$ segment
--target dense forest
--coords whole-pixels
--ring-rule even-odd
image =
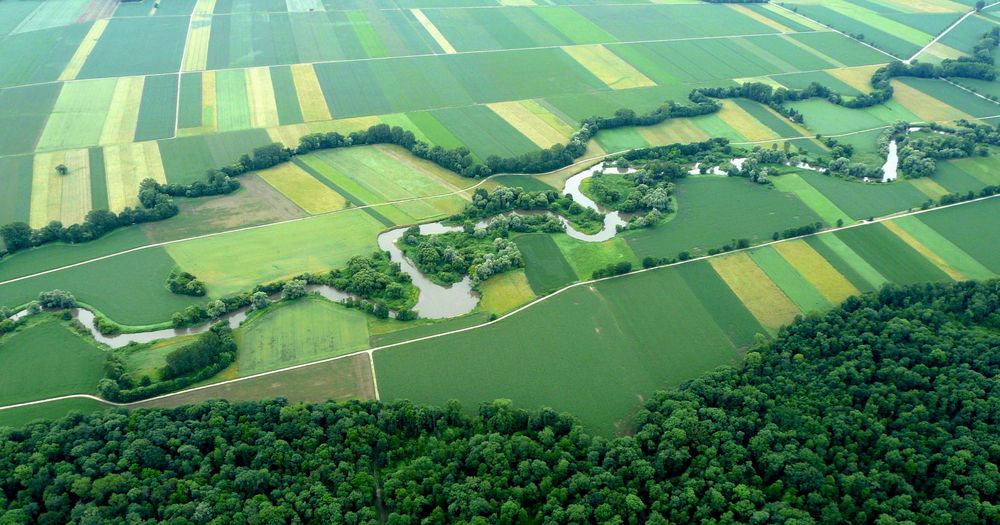
[[[884,288],[877,293],[850,299],[833,311],[799,320],[749,351],[741,367],[724,369],[674,390],[657,393],[635,418],[632,435],[610,439],[588,436],[572,417],[547,410],[528,412],[502,400],[482,405],[472,418],[453,402],[440,409],[405,402],[290,405],[283,401],[231,404],[219,401],[170,410],[113,411],[0,431],[0,523],[154,523],[587,523],[1000,523],[1000,397],[997,392],[1000,367],[1000,281]]]

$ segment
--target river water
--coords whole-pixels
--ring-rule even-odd
[[[469,275],[450,286],[443,286],[435,283],[422,273],[403,253],[397,243],[408,227],[401,227],[384,232],[377,237],[379,249],[389,252],[392,260],[399,263],[402,271],[409,275],[419,291],[418,301],[414,308],[422,318],[437,319],[454,317],[466,314],[474,310],[481,296],[473,290]],[[91,334],[97,341],[113,348],[120,348],[132,343],[146,343],[162,339],[204,333],[218,320],[226,320],[233,329],[239,326],[248,318],[249,308],[244,308],[225,314],[218,319],[201,325],[179,329],[169,328],[143,332],[102,335],[94,326],[95,314],[84,308],[73,308],[72,314]],[[585,242],[603,242],[617,235],[619,226],[623,227],[628,224],[617,211],[606,212],[580,190],[583,181],[604,170],[604,164],[600,163],[567,179],[563,192],[573,197],[574,201],[583,206],[605,214],[603,228],[597,233],[589,234],[578,231],[564,217],[558,216],[570,237]],[[324,285],[309,285],[306,289],[338,303],[353,296]],[[446,225],[440,222],[419,225],[421,235],[430,235],[461,231],[463,227]],[[12,319],[19,319],[27,315],[27,310],[15,313]],[[634,173],[635,169],[621,170],[610,168],[621,173]],[[478,222],[476,227],[485,227],[489,221],[485,220]],[[279,298],[277,293],[271,300]]]

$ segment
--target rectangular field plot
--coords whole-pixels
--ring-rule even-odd
[[[621,6],[609,5],[579,6],[573,8],[595,24],[621,40],[648,40],[773,33],[778,31],[766,24],[731,9],[720,9],[716,6],[701,4],[687,4],[683,5],[635,5]]]
[[[746,253],[736,253],[708,260],[712,267],[761,325],[774,332],[781,326],[790,322],[802,312],[788,297]]]
[[[550,25],[565,36],[568,40],[575,44],[585,44],[604,43],[616,41],[616,38],[580,14],[571,7],[566,6],[535,8],[533,13],[543,19]]]
[[[798,11],[804,15],[819,21],[831,27],[849,34],[863,34],[867,42],[872,42],[898,57],[907,58],[933,39],[931,35],[845,1],[835,2],[826,2],[822,5],[814,4],[797,4]]]
[[[483,160],[492,155],[506,157],[518,155],[540,149],[536,144],[489,108],[484,106],[468,106],[432,111],[431,113],[451,134],[458,138],[478,157]]]
[[[850,296],[860,294],[859,290],[830,263],[819,253],[802,240],[794,240],[774,245],[774,249],[798,272],[832,305],[837,305]]]
[[[479,309],[495,315],[501,315],[529,302],[536,297],[525,274],[525,270],[512,270],[493,277],[481,284],[481,290],[482,298],[479,304]]]
[[[38,150],[51,150],[94,145],[99,144],[112,99],[115,93],[117,80],[113,78],[68,83],[64,85],[38,144]]]
[[[0,385],[0,404],[10,404],[62,395],[95,392],[97,383],[103,376],[103,364],[106,360],[105,352],[60,322],[50,317],[27,329],[3,337],[0,341],[3,350],[0,354],[0,366],[5,372],[5,379]]]
[[[665,225],[632,233],[626,233],[624,237],[637,256],[675,257],[681,250],[701,254],[740,238],[746,238],[753,242],[769,240],[773,232],[783,230],[792,224],[797,225],[811,224],[821,220],[814,212],[793,194],[766,189],[746,181],[729,178],[704,177],[684,179],[677,186],[678,211],[676,217]]]
[[[624,262],[631,263],[633,268],[641,267],[641,262],[621,238],[616,238],[600,243],[593,243],[577,241],[566,235],[554,235],[554,239],[564,257],[575,272],[579,280],[588,280],[592,278],[595,271],[613,264]]]
[[[954,116],[945,112],[942,118],[966,118],[970,115],[974,117],[983,117],[997,115],[1000,109],[996,102],[985,99],[940,79],[929,79],[911,78],[899,80],[899,84],[904,84],[926,95],[929,99],[928,104],[935,108],[941,105],[950,106],[955,112]]]
[[[37,154],[34,159],[29,224],[34,228],[40,228],[55,220],[61,221],[65,226],[82,223],[87,212],[91,209],[89,151],[85,149],[79,149]],[[68,170],[66,175],[59,174],[55,168],[60,165],[65,166]]]
[[[12,222],[28,222],[30,202],[32,192],[33,164],[33,157],[29,155],[24,155],[13,157],[0,157],[0,187],[5,188],[0,194],[0,224],[8,224]]]
[[[104,151],[104,158],[108,197],[108,204],[111,211],[119,212],[126,207],[138,205],[138,192],[141,181],[147,178],[151,178],[161,183],[167,183],[159,149],[156,142],[145,142],[105,146]]]
[[[330,189],[312,176],[293,163],[286,163],[257,173],[259,176],[273,187],[291,200],[305,211],[311,214],[324,213],[344,208],[346,204],[344,197]]]
[[[993,272],[974,259],[953,243],[919,220],[919,217],[909,216],[883,223],[889,230],[930,261],[954,280],[987,279],[994,276]]]
[[[572,127],[535,100],[515,101],[489,104],[488,107],[513,127],[541,148],[547,148],[555,144],[565,143],[574,132]]]
[[[949,208],[919,215],[919,220],[934,230],[974,259],[995,273],[1000,274],[1000,252],[997,248],[1000,244],[1000,225],[998,219],[1000,215],[1000,199],[994,198],[986,201]]]
[[[244,70],[225,70],[216,72],[215,77],[216,93],[216,105],[217,111],[216,115],[218,131],[229,131],[243,129],[252,127],[250,103],[248,97],[248,90]]]
[[[881,224],[874,224],[836,232],[835,235],[868,262],[881,274],[892,282],[899,284],[910,284],[924,282],[948,282],[952,280],[945,273]]]
[[[166,73],[174,73],[180,70],[181,58],[188,26],[188,17],[147,17],[145,18],[116,18],[112,20],[84,64],[79,74],[80,78],[106,77]],[[136,41],[144,42],[143,52],[136,52]]]
[[[347,148],[315,153],[295,159],[297,164],[356,204],[372,204],[412,199],[416,197],[451,194],[469,186],[474,183],[427,161],[418,159],[399,148],[383,146],[358,148]],[[456,213],[464,204],[463,196],[453,195],[439,199],[412,202],[395,207],[403,215],[393,217],[396,222],[408,223],[421,218]],[[378,208],[379,213],[393,213],[392,208]]]
[[[891,62],[893,58],[844,36],[833,32],[817,32],[815,33],[803,33],[786,36],[788,38],[800,42],[850,67]]]
[[[308,402],[345,401],[354,399],[365,400],[375,400],[374,386],[368,354],[360,354],[329,362],[262,377],[212,387],[139,404],[144,407],[175,407],[215,399],[254,401],[273,398],[278,396],[287,398],[291,402]]]
[[[710,270],[706,273],[687,268],[662,270],[571,289],[503,321],[473,331],[375,352],[375,362],[381,396],[385,401],[404,398],[435,404],[454,398],[469,406],[497,398],[509,398],[522,408],[546,406],[575,413],[589,430],[606,434],[626,429],[628,417],[653,390],[676,384],[738,358],[737,350],[749,344],[760,328],[747,311]],[[717,320],[712,313],[727,312]]]
[[[0,155],[7,155],[19,153],[29,153],[34,151],[60,94],[63,85],[56,83],[25,87],[4,89],[0,91]]]
[[[853,219],[838,207],[823,194],[803,179],[799,174],[791,173],[770,178],[775,187],[781,191],[794,193],[829,225],[835,225],[839,220],[849,224]]]
[[[804,181],[824,195],[841,210],[852,218],[857,220],[881,216],[918,207],[927,200],[927,196],[912,185],[903,183],[885,184],[867,184],[860,182],[855,182],[811,172],[803,172],[799,174]]]
[[[807,238],[805,242],[821,255],[842,275],[849,280],[852,285],[862,292],[867,292],[877,289],[889,281],[845,243],[834,235],[821,235]]]
[[[628,89],[655,85],[654,82],[616,55],[604,45],[589,45],[587,46],[571,46],[563,49],[567,53],[589,71],[595,75],[612,89]]]
[[[341,355],[368,348],[367,316],[359,310],[353,309],[323,299],[309,298],[277,307],[241,326],[236,335],[239,349],[236,364],[240,377],[328,357]]]
[[[71,291],[78,300],[93,306],[115,321],[126,325],[139,326],[169,321],[171,315],[193,304],[205,302],[200,298],[173,294],[163,284],[177,263],[161,248],[149,248],[119,256],[0,286],[0,305],[18,305],[36,299],[40,292],[55,289]],[[81,260],[74,253],[96,253],[100,247],[53,245],[54,250],[48,250],[39,254],[59,255],[66,260]],[[131,229],[134,233],[110,234],[118,238],[107,241],[121,239],[131,241],[122,245],[130,247],[149,242],[145,238],[132,244],[136,237],[143,236],[138,229]],[[41,267],[51,267],[53,263],[40,256],[43,262],[32,267],[36,272]],[[94,243],[105,243],[104,238]],[[23,255],[34,255],[30,252]]]
[[[176,120],[178,79],[177,75],[160,75],[146,77],[135,135],[135,141],[143,141],[173,137],[176,124]]]
[[[250,289],[256,284],[293,276],[305,272],[321,272],[342,266],[353,255],[366,255],[376,249],[376,235],[385,226],[363,211],[356,210],[318,216],[295,222],[169,245],[167,249],[181,267],[194,274],[207,284],[209,296],[215,297]]]
[[[0,43],[0,85],[4,86],[44,82],[60,79],[64,69],[72,69],[72,64],[82,63],[82,59],[78,58],[77,49],[86,47],[90,33],[90,27],[97,28],[98,32],[104,23],[99,21],[94,24],[78,24],[62,27],[57,27],[7,36]]]
[[[137,125],[144,88],[145,77],[122,77],[117,80],[102,131],[99,144],[116,144],[132,142],[136,132]]]
[[[286,66],[277,66],[270,69],[270,77],[275,99],[274,103],[280,125],[298,124],[304,122],[298,94],[295,85],[293,76],[290,68]]]
[[[765,247],[748,252],[749,257],[753,260],[793,303],[797,308],[803,312],[824,311],[832,306],[831,302],[826,299],[805,277],[772,247]]]
[[[459,51],[473,51],[507,49],[565,45],[573,42],[556,29],[535,14],[540,9],[518,8],[492,9],[441,9],[413,10],[418,19],[424,16],[452,48]],[[433,34],[431,28],[424,24],[430,34]],[[435,38],[444,47],[444,43]]]

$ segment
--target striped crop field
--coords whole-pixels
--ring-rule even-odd
[[[150,178],[162,183],[167,183],[159,148],[156,142],[145,142],[105,146],[104,151],[104,157],[109,209],[117,212],[129,206],[135,206],[138,202],[138,188],[142,180]]]
[[[324,213],[344,208],[346,204],[344,197],[326,186],[294,163],[286,163],[257,173],[259,176],[305,211],[311,214]]]
[[[88,149],[78,149],[36,154],[34,160],[29,224],[35,228],[40,228],[52,221],[60,221],[65,225],[82,223],[86,214],[91,208],[91,181]],[[65,175],[58,173],[56,167],[62,165],[68,169]]]

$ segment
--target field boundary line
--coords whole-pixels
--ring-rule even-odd
[[[874,46],[866,42],[857,39],[852,36],[841,31],[825,23],[821,22],[801,13],[792,10],[778,3],[769,2],[771,5],[793,14],[800,16],[832,31],[870,48],[878,52],[890,57],[894,60],[900,60],[900,58]]]
[[[464,194],[473,191],[493,178],[505,176],[541,177],[596,160],[601,160],[610,156],[628,152],[633,149],[625,149],[578,160],[564,167],[541,173],[501,173],[482,178],[477,183],[466,188],[440,194],[389,201],[345,208],[308,216],[249,226],[183,238],[142,245],[70,264],[0,281],[0,286],[11,284],[37,277],[90,264],[115,257],[148,249],[248,231],[304,221],[336,214],[425,200],[429,200]],[[798,136],[742,142],[730,142],[730,144],[740,146],[755,145],[797,140],[814,139],[816,136]],[[838,134],[822,135],[829,138],[837,138],[891,128],[892,124],[878,127]],[[975,118],[977,120],[984,120],[1000,118],[1000,114]],[[923,121],[917,121],[912,124],[928,124]]]
[[[213,68],[206,68],[205,71],[221,71],[244,70],[256,67],[272,67],[298,65],[316,65],[348,63],[416,58],[439,57],[458,55],[486,54],[553,49],[559,49],[570,47],[590,46],[595,44],[566,44],[562,45],[533,46],[512,48],[457,51],[453,53],[424,53],[390,56],[325,60],[256,66]],[[741,38],[770,37],[776,37],[786,35],[838,32],[830,28],[829,30],[814,30],[793,32],[789,33],[785,32],[743,34],[719,36],[685,37],[677,38],[632,40],[624,41],[604,42],[600,45],[612,46],[617,45],[629,45],[707,40],[721,40]],[[62,81],[56,80],[3,86],[2,89],[30,87],[58,83],[67,83],[112,78],[122,78],[115,76],[92,77]],[[169,73],[153,73],[131,76],[154,76],[168,74]],[[797,74],[811,71],[796,71]],[[181,68],[183,70],[183,57]],[[893,59],[899,59],[891,55]]]
[[[934,38],[933,38],[931,42],[919,49],[916,53],[903,62],[909,64],[929,48],[940,41],[941,39],[967,19],[972,16],[982,11],[1000,4],[1000,0],[985,6],[981,9],[973,9],[962,16]]]
[[[174,392],[131,403],[114,403],[89,394],[79,394],[62,396],[4,406],[0,406],[0,411],[75,398],[84,398],[96,400],[115,407],[142,408],[140,405],[189,393],[318,365],[352,357],[365,353],[369,355],[374,375],[374,352],[480,329],[491,326],[543,302],[574,288],[594,285],[593,284],[712,259],[735,253],[742,253],[769,246],[828,234],[892,220],[990,200],[1000,196],[997,194],[941,206],[895,213],[868,220],[862,220],[848,225],[826,229],[811,234],[767,242],[745,248],[733,250],[713,255],[706,255],[672,263],[638,270],[624,274],[572,283],[549,294],[542,296],[495,319],[484,323],[371,348],[350,353],[255,374]]]
[[[373,352],[369,350],[366,352],[369,360],[371,370],[374,395],[376,401],[381,401],[380,393],[377,380],[377,375],[375,367]]]

